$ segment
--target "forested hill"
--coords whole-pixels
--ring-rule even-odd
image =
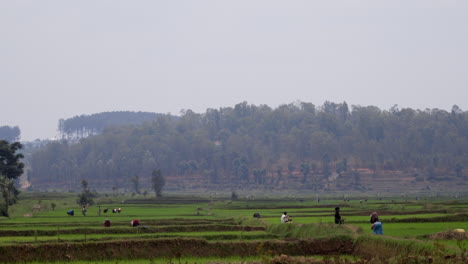
[[[137,175],[143,184],[148,184],[152,169],[161,169],[165,177],[171,179],[171,189],[184,186],[192,181],[199,185],[224,186],[239,184],[246,186],[262,186],[269,185],[273,188],[293,180],[307,188],[326,188],[330,182],[344,175],[355,175],[356,179],[359,171],[366,169],[370,171],[419,171],[423,177],[435,179],[441,175],[462,179],[468,159],[468,113],[454,106],[451,112],[437,109],[420,110],[392,108],[388,110],[382,110],[374,106],[349,106],[345,103],[325,102],[320,108],[310,103],[299,103],[284,105],[274,108],[264,105],[250,105],[244,102],[231,107],[209,110],[202,114],[186,111],[180,118],[164,115],[140,125],[107,129],[101,134],[83,139],[77,144],[69,144],[65,141],[55,142],[35,153],[28,162],[31,170],[29,174],[33,187],[58,186],[72,189],[80,187],[80,180],[85,179],[95,186],[121,188],[132,185],[132,179]]]
[[[146,121],[156,120],[161,114],[145,112],[115,111],[113,112],[105,112],[96,114],[76,116],[68,119],[60,119],[58,128],[63,138],[72,139],[77,139],[101,133],[105,128],[117,126],[130,125],[135,125],[140,124]]]

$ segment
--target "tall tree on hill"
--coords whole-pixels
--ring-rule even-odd
[[[267,172],[266,169],[255,169],[253,170],[254,180],[256,184],[265,184],[266,182],[266,176]]]
[[[279,182],[277,183],[281,182],[283,173],[283,169],[282,167],[278,165],[276,171],[277,177],[276,182]]]
[[[293,171],[294,173],[295,168],[294,163],[291,161],[289,161],[288,164],[288,170],[289,176],[292,176]]]
[[[457,177],[463,177],[463,173],[464,165],[463,167],[462,163],[458,162],[455,166],[455,170]]]
[[[330,158],[328,154],[329,153],[325,153],[322,157],[322,167],[323,175],[325,178],[325,179],[329,177],[331,175],[330,164]]]
[[[22,148],[22,146],[19,142],[15,142],[10,144],[4,140],[0,140],[0,190],[3,200],[3,204],[0,205],[0,216],[9,216],[8,212],[9,206],[16,203],[19,192],[15,187],[14,182],[23,172],[24,164],[20,161],[23,157],[23,155],[16,152]]]
[[[87,137],[93,135],[100,134],[105,128],[127,125],[135,125],[150,121],[156,120],[161,114],[145,112],[115,111],[113,112],[105,112],[96,114],[76,116],[68,119],[60,119],[59,122],[58,129],[63,137],[70,139]]]
[[[301,166],[300,170],[303,175],[302,182],[302,184],[305,184],[307,182],[307,178],[310,172],[310,168],[309,164],[308,164],[304,162],[304,163],[301,164]]]
[[[160,169],[156,170],[155,169],[152,173],[152,186],[155,192],[157,198],[158,197],[162,197],[162,190],[165,185],[165,179],[162,174]]]
[[[0,140],[5,140],[9,142],[14,142],[19,140],[20,138],[20,130],[18,126],[13,127],[5,126],[0,126]]]
[[[135,193],[140,194],[140,188],[139,177],[137,176],[135,176],[131,178],[132,183],[134,188]]]

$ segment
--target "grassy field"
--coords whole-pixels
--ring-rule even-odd
[[[188,263],[218,262],[221,256],[224,263],[248,261],[255,263],[266,263],[282,254],[299,257],[338,256],[353,255],[359,258],[370,258],[367,253],[374,250],[361,240],[377,239],[384,247],[381,251],[393,257],[406,249],[407,254],[420,255],[441,252],[440,256],[457,254],[453,264],[467,256],[467,239],[431,239],[431,235],[455,229],[468,229],[468,199],[448,199],[420,200],[404,198],[384,199],[353,199],[349,201],[332,197],[324,197],[319,202],[312,198],[264,198],[232,200],[228,198],[216,198],[189,196],[171,196],[160,199],[136,197],[102,197],[96,199],[97,204],[88,208],[86,216],[82,215],[80,207],[76,205],[76,194],[44,193],[22,193],[19,203],[11,207],[10,218],[0,217],[0,262],[48,263],[54,261],[97,263],[175,263],[174,259]],[[384,236],[372,235],[368,214],[377,210],[384,227]],[[335,206],[341,206],[341,215],[347,219],[344,225],[334,225],[333,220]],[[293,217],[292,223],[280,225],[280,216],[285,210]],[[141,223],[140,227],[131,227],[130,222],[137,218]],[[112,222],[111,227],[104,227],[103,223],[107,218]],[[67,216],[66,211],[74,209],[75,216]],[[121,213],[112,213],[112,208],[122,208]],[[253,218],[253,213],[261,213],[262,218]],[[307,263],[295,259],[289,263]],[[22,253],[13,255],[13,251]],[[110,209],[106,214],[103,209]]]

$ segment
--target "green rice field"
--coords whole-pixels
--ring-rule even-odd
[[[383,259],[394,259],[394,264],[409,256],[430,258],[453,256],[453,263],[464,263],[467,257],[468,242],[466,235],[454,237],[451,230],[458,229],[468,230],[468,199],[448,199],[420,200],[404,198],[365,200],[358,198],[346,201],[332,197],[322,198],[319,202],[312,198],[265,198],[232,200],[228,197],[213,198],[192,196],[171,196],[160,198],[104,197],[96,199],[97,205],[89,206],[86,215],[81,214],[81,208],[75,204],[77,194],[43,193],[23,192],[19,203],[10,208],[10,218],[0,217],[0,262],[47,263],[232,263],[248,262],[255,263],[269,263],[276,258],[288,258],[284,262],[307,263],[308,259],[320,259],[333,257],[336,264],[352,255],[351,263],[373,259],[374,263],[383,263]],[[372,211],[378,212],[384,228],[384,236],[373,235],[370,227],[369,216]],[[347,219],[343,225],[334,225],[334,209],[338,205],[341,209],[341,216]],[[292,223],[280,224],[280,216],[285,210],[292,218]],[[379,251],[381,255],[368,255],[376,249],[369,247],[369,240],[378,242],[371,245],[382,247]],[[132,227],[129,223],[136,218],[140,221],[140,226]],[[104,227],[104,220],[111,220],[111,227]],[[113,208],[121,208],[121,213],[112,213]],[[66,215],[69,210],[75,210],[75,216]],[[253,218],[254,213],[260,213],[261,218]]]

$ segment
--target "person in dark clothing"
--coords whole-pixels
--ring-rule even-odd
[[[68,213],[67,214],[70,216],[74,216],[74,210],[70,210],[66,212]]]
[[[335,224],[344,224],[345,218],[342,218],[340,214],[340,209],[341,208],[337,207],[335,209]]]
[[[370,223],[373,224],[374,224],[374,223],[379,221],[378,214],[377,212],[373,212],[370,216]]]

